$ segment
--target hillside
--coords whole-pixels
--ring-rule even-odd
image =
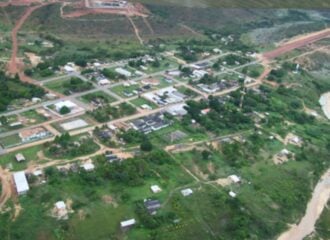
[[[303,8],[307,9],[326,8],[330,8],[330,0],[316,0],[312,1],[306,0],[302,0],[298,1],[294,0],[279,0],[275,1],[259,0],[183,0],[179,1],[175,0],[159,0],[156,4],[167,5],[177,5],[189,7],[211,7],[242,8]],[[146,3],[156,3],[152,0],[141,0],[141,2]]]

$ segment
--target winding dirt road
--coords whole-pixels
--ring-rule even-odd
[[[307,236],[314,232],[315,224],[320,216],[330,197],[330,168],[321,178],[321,179],[318,183],[314,189],[312,197],[310,201],[307,206],[306,212],[304,216],[298,225],[291,225],[290,229],[282,234],[277,240],[303,240]]]

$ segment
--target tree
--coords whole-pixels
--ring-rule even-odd
[[[66,107],[68,106],[64,106],[60,109],[59,113],[62,115],[63,115],[67,114],[71,112],[70,108]]]
[[[152,150],[153,146],[151,142],[150,142],[148,138],[144,138],[143,142],[141,143],[140,148],[142,151],[149,152]]]

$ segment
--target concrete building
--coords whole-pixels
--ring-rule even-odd
[[[19,138],[20,136],[21,140],[23,143],[28,142],[39,140],[45,138],[49,136],[50,134],[48,131],[41,127],[38,127],[36,128],[24,130],[19,133]]]
[[[29,189],[29,185],[27,181],[26,176],[24,171],[19,171],[21,172],[15,172],[13,175],[14,180],[16,188],[18,195],[22,195],[27,193]]]
[[[116,68],[115,71],[119,74],[124,76],[128,78],[132,76],[132,73],[125,69],[121,68]]]

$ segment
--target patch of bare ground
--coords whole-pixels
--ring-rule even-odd
[[[105,195],[103,196],[102,197],[102,201],[107,204],[111,205],[115,208],[119,207],[118,206],[118,204],[116,200],[110,195]]]

